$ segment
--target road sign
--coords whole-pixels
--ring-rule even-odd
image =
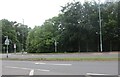
[[[8,37],[5,41],[5,45],[9,45],[9,40]]]
[[[14,48],[16,48],[16,44],[14,44]]]

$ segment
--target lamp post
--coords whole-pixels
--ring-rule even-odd
[[[19,23],[15,23],[14,25],[13,23],[13,27],[15,27],[16,34],[15,35],[17,40],[17,32],[16,25],[20,24]],[[14,43],[14,52],[16,55],[16,43]]]
[[[103,51],[102,44],[102,30],[101,27],[102,29],[101,24],[101,15],[100,4],[100,0],[99,1],[99,20],[100,32],[100,51],[102,52]]]
[[[24,51],[24,31],[23,33],[24,29],[24,19],[22,19],[23,21],[23,25],[22,36],[22,55]]]

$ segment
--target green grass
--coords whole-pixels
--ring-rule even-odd
[[[95,57],[97,58],[28,58],[24,59],[16,58],[4,58],[0,59],[1,60],[12,60],[25,61],[118,61],[118,58],[99,58]],[[120,60],[120,59],[119,58],[119,60]]]

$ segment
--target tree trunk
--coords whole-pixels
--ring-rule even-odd
[[[79,40],[78,47],[78,52],[80,52],[80,42]]]
[[[110,51],[112,51],[112,41],[110,39]]]
[[[97,46],[98,44],[98,53],[99,51],[99,39],[98,42]]]
[[[88,40],[86,43],[87,53],[88,51]]]

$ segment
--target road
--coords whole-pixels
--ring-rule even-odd
[[[26,75],[30,76],[41,75],[85,75],[85,77],[91,77],[92,74],[92,77],[95,75],[104,75],[110,77],[111,75],[117,75],[118,73],[118,62],[116,61],[11,61],[3,60],[2,63],[2,74],[5,75]],[[61,54],[63,53],[55,54],[22,54],[18,53],[16,54],[10,53],[9,56],[9,58],[40,58],[64,58],[75,57],[86,58],[99,57],[114,58],[118,58],[118,53],[73,53]],[[6,58],[6,54],[0,54],[3,57],[1,58]],[[110,76],[108,76],[109,74]],[[111,76],[113,77],[115,76]]]
[[[31,75],[29,76],[36,75],[117,75],[118,73],[118,62],[116,61],[2,61],[2,74],[5,75]]]

